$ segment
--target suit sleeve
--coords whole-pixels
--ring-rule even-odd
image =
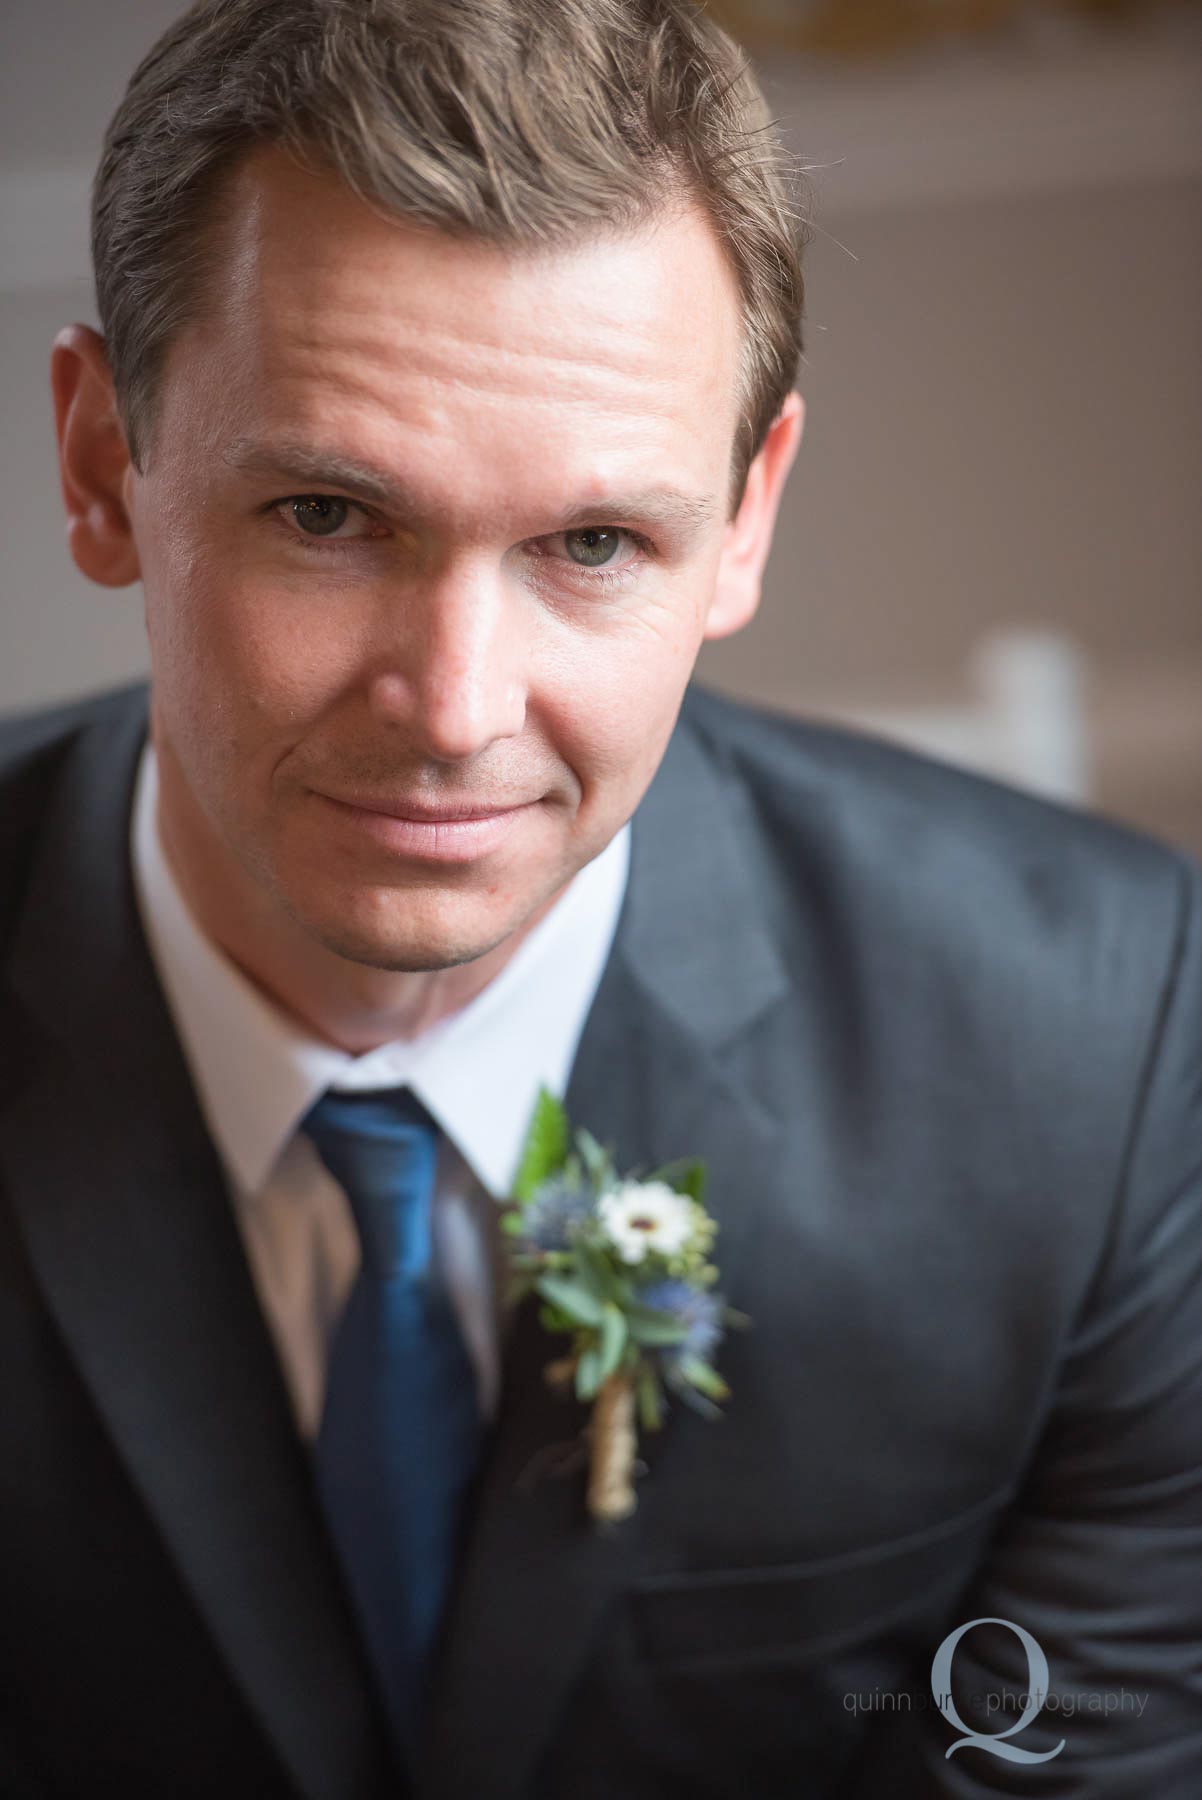
[[[952,1701],[969,1733],[1009,1733],[1007,1745],[1047,1760],[1016,1760],[968,1741],[946,1754],[960,1737],[940,1699],[899,1742],[896,1794],[910,1800],[981,1800],[985,1796],[1031,1794],[1047,1800],[1197,1800],[1202,1793],[1202,866],[1180,858],[1181,896],[1175,940],[1163,965],[1162,998],[1134,1103],[1108,1245],[1062,1358],[1054,1406],[1021,1494],[958,1610],[956,1625],[975,1619],[1013,1622],[1034,1637],[1047,1661],[1046,1704],[1016,1731],[1025,1706],[1040,1697],[1039,1667],[1011,1625],[977,1625],[954,1647]]]

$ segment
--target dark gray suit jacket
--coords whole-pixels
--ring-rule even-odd
[[[1198,1800],[1202,1777],[1202,869],[1152,841],[867,740],[758,713],[695,688],[634,826],[630,890],[567,1093],[570,1110],[633,1167],[694,1153],[708,1159],[724,1292],[755,1320],[718,1354],[733,1395],[717,1424],[678,1406],[645,1445],[638,1513],[607,1537],[587,1528],[580,1477],[521,1483],[538,1451],[575,1434],[587,1414],[542,1381],[549,1342],[527,1302],[506,1345],[503,1392],[441,1647],[417,1800],[665,1800],[741,1795],[906,1800],[1026,1793],[1086,1800]],[[0,728],[0,1794],[32,1800],[114,1793],[132,1800],[357,1800],[400,1793],[370,1682],[226,1193],[136,917],[126,850],[131,781],[145,726],[145,692],[130,690]],[[1054,1759],[1023,1766],[967,1744],[931,1698],[931,1658],[955,1627],[989,1617],[1022,1626],[1043,1647],[1057,1703],[1009,1741]],[[955,1648],[956,1710],[969,1730],[999,1731],[1017,1720],[986,1698],[1025,1687],[1031,1665],[1015,1630],[977,1625]]]

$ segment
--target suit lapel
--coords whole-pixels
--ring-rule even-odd
[[[584,1030],[566,1098],[571,1118],[614,1147],[620,1168],[645,1172],[677,1155],[705,1154],[710,1171],[708,1203],[721,1227],[715,1251],[731,1303],[738,1304],[739,1270],[756,1222],[757,1193],[771,1194],[784,1141],[780,1120],[727,1074],[733,1044],[770,1017],[788,991],[787,976],[764,919],[737,795],[722,779],[686,723],[679,726],[654,782],[633,820],[631,879],[613,950]],[[538,1760],[594,1645],[607,1609],[640,1573],[670,1561],[681,1528],[682,1494],[671,1481],[674,1449],[683,1435],[716,1429],[676,1402],[661,1432],[642,1436],[638,1510],[619,1526],[600,1533],[585,1516],[583,1470],[531,1480],[547,1450],[573,1439],[587,1421],[588,1408],[547,1388],[542,1368],[564,1345],[541,1330],[534,1298],[526,1299],[506,1348],[501,1400],[445,1631],[418,1791],[420,1800],[516,1800],[530,1788]]]
[[[276,1359],[212,1146],[138,925],[127,856],[129,794],[145,727],[145,705],[134,701],[89,733],[69,756],[33,875],[12,966],[12,981],[28,1015],[28,1077],[4,1110],[0,1140],[4,1176],[46,1298],[108,1431],[230,1666],[302,1793],[316,1800],[392,1790],[384,1739]]]

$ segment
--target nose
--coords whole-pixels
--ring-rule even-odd
[[[527,696],[527,625],[519,595],[510,592],[500,570],[463,565],[443,571],[408,589],[390,608],[390,648],[371,683],[372,710],[379,720],[403,728],[411,751],[440,761],[461,761],[477,755],[498,739],[519,734],[525,723]]]

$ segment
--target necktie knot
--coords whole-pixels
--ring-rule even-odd
[[[346,1193],[358,1229],[364,1269],[383,1281],[403,1273],[409,1280],[423,1274],[430,1261],[430,1211],[437,1157],[438,1126],[415,1095],[408,1088],[355,1093],[330,1090],[308,1112],[302,1125],[328,1169]]]

